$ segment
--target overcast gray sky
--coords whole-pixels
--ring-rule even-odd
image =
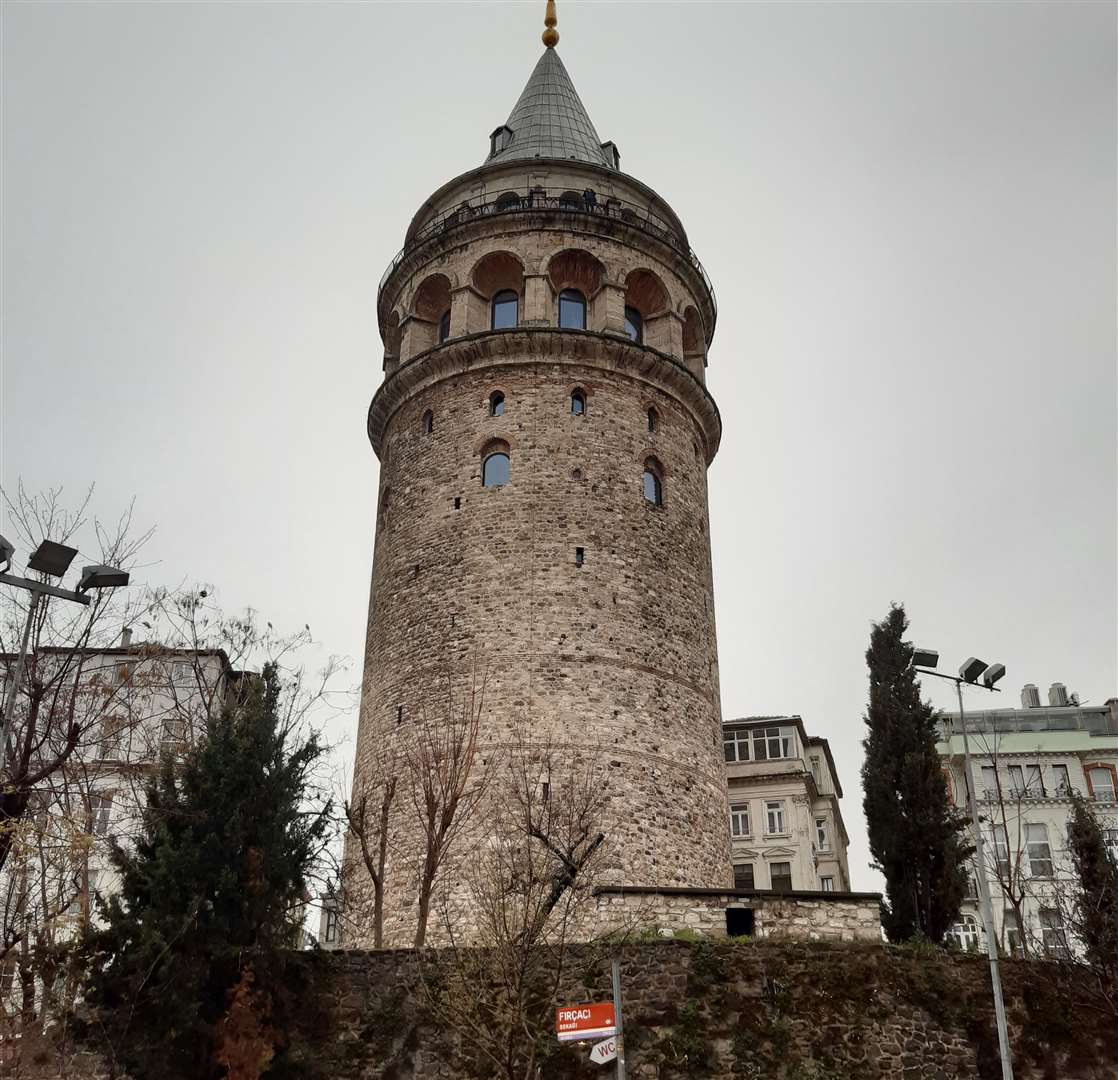
[[[854,887],[872,887],[858,787],[869,623],[903,599],[917,640],[940,648],[947,668],[972,654],[1008,665],[1006,706],[1022,683],[1062,681],[1097,703],[1116,693],[1115,5],[1108,3],[887,4],[561,3],[559,50],[602,138],[618,142],[623,166],[673,203],[714,282],[721,311],[708,376],[725,421],[722,448],[709,474],[724,716],[794,711],[832,744],[845,788]],[[95,508],[112,517],[135,495],[138,521],[159,527],[147,550],[150,582],[213,581],[227,610],[253,604],[280,627],[310,624],[329,652],[362,654],[378,468],[365,435],[365,409],[381,377],[375,287],[420,202],[445,180],[480,163],[539,56],[544,3],[3,4],[3,349],[0,484],[63,485],[74,498],[96,481]]]

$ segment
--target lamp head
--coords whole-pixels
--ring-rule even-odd
[[[0,535],[0,561],[4,564],[3,571],[7,571],[10,567],[15,551],[14,545],[9,541],[4,536]]]
[[[938,651],[931,649],[927,649],[916,647],[913,651],[912,661],[915,666],[933,669],[937,668],[939,656]]]
[[[959,675],[965,682],[974,684],[987,669],[986,663],[975,657],[971,657],[966,660],[959,670]]]
[[[29,559],[27,566],[31,569],[55,577],[60,577],[65,574],[73,560],[78,553],[76,549],[50,540],[43,540]]]
[[[1004,664],[996,663],[987,668],[982,677],[983,685],[988,689],[992,689],[997,682],[1007,673]]]
[[[99,589],[126,586],[129,582],[129,572],[102,565],[84,567],[77,591],[82,594],[93,588]]]

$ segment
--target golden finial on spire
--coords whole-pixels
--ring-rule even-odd
[[[557,44],[559,40],[559,32],[555,29],[557,22],[555,0],[548,0],[546,8],[545,18],[544,22],[546,28],[542,36],[543,44],[548,48],[554,48]]]

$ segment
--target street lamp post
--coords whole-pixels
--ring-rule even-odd
[[[913,658],[914,668],[922,674],[943,678],[955,684],[959,707],[960,726],[963,739],[964,762],[968,807],[974,832],[977,867],[976,875],[980,906],[986,937],[1003,1080],[1014,1080],[1006,1017],[1000,974],[998,950],[984,856],[984,844],[975,794],[975,786],[961,686],[965,683],[995,692],[1001,692],[994,684],[1005,675],[1005,667],[1001,664],[988,665],[972,656],[960,667],[958,676],[946,675],[930,669],[938,664],[938,651],[915,648]]]
[[[87,594],[90,589],[110,588],[128,584],[129,572],[102,565],[85,566],[76,592],[71,591],[45,581],[21,577],[8,573],[16,548],[0,535],[0,559],[4,564],[0,582],[31,592],[31,596],[16,665],[8,684],[0,733],[0,767],[6,767],[8,743],[14,718],[16,699],[22,680],[33,625],[41,603],[45,605],[52,596],[88,606],[92,600]],[[28,561],[28,568],[47,576],[62,577],[78,553],[76,549],[44,539]]]

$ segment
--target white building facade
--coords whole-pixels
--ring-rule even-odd
[[[1006,953],[1025,951],[1063,957],[1078,947],[1066,928],[1073,881],[1067,838],[1072,791],[1088,799],[1101,825],[1111,857],[1118,859],[1118,698],[1101,705],[1080,705],[1059,682],[1050,687],[1047,704],[1042,706],[1037,688],[1031,684],[1022,689],[1021,707],[965,713],[978,807],[986,850],[986,872],[999,944]],[[965,810],[967,797],[961,730],[957,713],[943,716],[939,748],[954,803]],[[972,859],[970,895],[952,934],[960,948],[975,950],[985,948]]]
[[[848,838],[840,807],[842,791],[827,739],[807,736],[801,716],[745,717],[723,722],[723,739],[730,811],[729,823],[735,888],[798,892],[850,892],[850,882],[847,856]]]

